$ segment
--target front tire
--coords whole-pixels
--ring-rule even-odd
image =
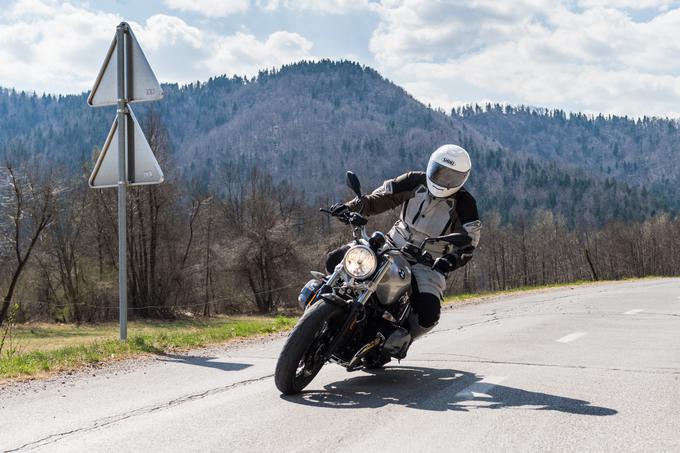
[[[309,384],[322,368],[324,361],[318,357],[320,351],[323,347],[324,342],[328,343],[328,337],[334,333],[333,329],[339,325],[338,319],[343,312],[341,308],[324,301],[319,301],[306,311],[295,326],[284,345],[277,362],[275,373],[275,385],[284,394],[288,395],[298,393]]]

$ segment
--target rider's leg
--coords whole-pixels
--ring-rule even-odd
[[[423,335],[431,330],[438,323],[441,309],[441,301],[446,285],[444,276],[428,267],[421,264],[412,265],[412,274],[414,279],[414,283],[411,306],[413,310],[409,318],[410,330],[413,339]]]
[[[326,270],[329,274],[333,273],[335,268],[342,260],[347,251],[350,247],[350,245],[344,245],[328,253],[326,261]]]
[[[433,329],[438,322],[441,308],[440,299],[435,295],[428,293],[418,293],[415,297],[412,303],[413,310],[409,318],[410,332],[413,339],[420,337]]]
[[[411,267],[412,273],[413,291],[411,297],[412,312],[409,318],[409,329],[399,328],[393,331],[387,338],[383,349],[391,355],[400,359],[405,356],[410,345],[414,339],[423,335],[431,330],[437,324],[440,314],[440,303],[445,287],[445,278],[439,273],[426,266],[420,264],[416,264]]]

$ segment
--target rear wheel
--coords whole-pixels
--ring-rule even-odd
[[[278,389],[284,394],[291,394],[298,393],[312,381],[324,364],[324,351],[334,336],[342,318],[343,309],[324,301],[319,301],[307,310],[295,326],[284,345],[277,362],[275,373],[275,383]]]

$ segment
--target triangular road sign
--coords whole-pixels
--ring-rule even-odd
[[[129,185],[138,185],[159,184],[163,182],[164,175],[154,155],[132,110],[128,107],[134,128],[134,133],[130,148],[134,156],[134,175],[129,176]],[[118,137],[118,123],[115,119],[114,122],[99,156],[89,180],[90,187],[97,188],[118,187],[118,164],[119,160]]]
[[[126,46],[126,51],[131,53],[131,58],[127,59],[131,64],[131,68],[126,68],[131,74],[129,80],[132,86],[126,89],[129,102],[149,101],[162,99],[163,95],[162,90],[141,48],[130,27],[125,34]],[[87,101],[90,106],[104,106],[117,104],[117,72],[118,68],[117,57],[117,41],[115,35]]]

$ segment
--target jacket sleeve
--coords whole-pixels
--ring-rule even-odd
[[[463,231],[469,235],[472,239],[472,246],[476,248],[480,240],[482,224],[478,214],[475,198],[468,192],[464,190],[461,190],[458,197],[456,207],[458,215],[458,220]]]
[[[361,199],[355,198],[346,204],[350,210],[369,216],[381,213],[397,207],[412,197],[416,188],[425,183],[425,172],[408,172],[396,178],[384,181],[383,185]]]

